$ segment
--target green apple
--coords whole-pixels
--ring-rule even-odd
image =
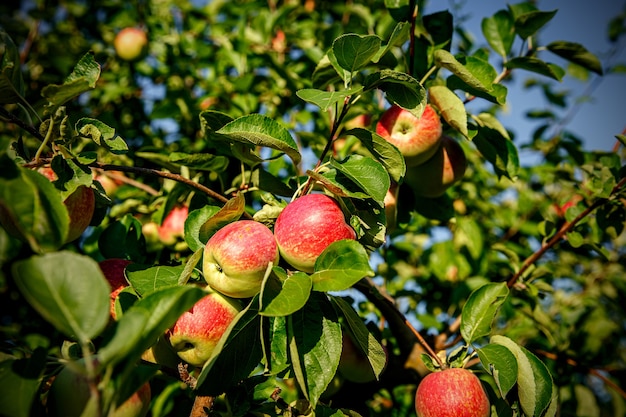
[[[275,238],[270,229],[262,223],[251,220],[239,220],[226,225],[216,232],[207,242],[204,249],[203,272],[205,280],[211,288],[225,295],[236,298],[244,298],[251,297],[260,292],[261,287],[265,273],[270,263],[277,264],[279,260],[279,253]]]
[[[353,228],[347,223],[343,212],[337,201],[333,198],[324,194],[308,194],[295,199],[286,206],[279,215],[274,225],[274,233],[281,256],[293,267],[304,272],[313,272],[315,263],[320,254],[332,243],[344,239],[356,240],[356,234]]]
[[[136,27],[128,27],[119,31],[114,38],[114,47],[117,54],[122,60],[132,61],[141,57],[145,51],[148,43],[148,39],[145,31]]]

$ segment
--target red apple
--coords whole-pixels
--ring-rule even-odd
[[[357,383],[366,383],[376,380],[376,376],[367,357],[355,344],[351,337],[345,333],[342,335],[342,350],[340,360],[338,367],[338,372],[345,380]],[[384,354],[387,354],[386,349]]]
[[[275,238],[270,229],[262,223],[251,220],[238,220],[223,227],[212,236],[205,245],[203,263],[203,272],[205,280],[211,288],[225,295],[236,298],[244,298],[251,297],[260,292],[261,287],[264,276],[270,262],[276,265],[279,260],[279,253]]]
[[[324,194],[308,194],[294,200],[285,207],[276,220],[274,228],[274,233],[281,256],[291,265],[297,269],[309,273],[313,272],[315,263],[318,257],[331,243],[344,239],[356,240],[356,233],[346,222],[345,217],[340,206],[336,200]]]
[[[423,163],[435,154],[439,146],[442,133],[442,127],[440,119],[435,110],[429,105],[426,106],[421,118],[418,118],[410,112],[394,104],[387,110],[383,114],[376,126],[376,132],[378,134],[397,147],[405,158],[406,166],[415,166]]]
[[[432,373],[424,377],[418,386],[415,397],[416,412],[418,417],[490,417],[490,403],[478,377],[468,370],[461,368],[451,368]]]
[[[463,178],[467,165],[467,160],[464,152],[460,144],[450,137],[444,135],[441,140],[441,145],[433,156],[427,161],[420,165],[408,168],[405,177],[405,181],[413,190],[416,195],[426,197],[433,198],[443,195],[447,189]]]
[[[186,205],[182,205],[173,208],[166,216],[162,223],[158,228],[158,234],[162,243],[166,245],[174,245],[178,239],[184,237],[184,225],[189,213],[189,209]]]
[[[114,320],[116,319],[115,304],[116,299],[120,292],[129,285],[129,284],[125,276],[125,268],[132,262],[128,260],[115,258],[113,259],[107,259],[100,262],[99,263],[100,268],[111,287],[110,298],[110,312],[111,316]]]
[[[214,291],[203,297],[188,311],[182,314],[176,322],[165,334],[171,345],[180,358],[192,366],[201,367],[211,356],[216,346],[235,317],[241,309],[241,305],[237,301],[224,296]]]
[[[136,27],[127,27],[118,32],[114,39],[114,47],[117,54],[122,60],[132,61],[137,59],[142,56],[148,43],[148,39],[145,31]]]
[[[55,378],[49,391],[47,401],[48,415],[51,417],[75,417],[82,416],[90,397],[90,392],[88,383],[85,375],[76,372],[69,367],[65,367]],[[151,395],[151,389],[149,383],[145,383],[132,395],[123,403],[117,407],[112,412],[107,415],[110,417],[143,417],[147,415],[150,407]]]

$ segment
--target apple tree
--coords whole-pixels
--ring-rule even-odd
[[[68,415],[101,416],[427,415],[428,401],[415,395],[426,375],[458,375],[454,368],[469,370],[476,396],[462,415],[446,398],[466,398],[467,392],[449,392],[458,381],[429,388],[455,416],[626,416],[626,316],[622,303],[626,296],[626,137],[618,131],[612,152],[588,151],[560,111],[581,105],[558,86],[565,77],[588,79],[620,72],[620,65],[608,66],[582,45],[563,39],[544,39],[541,32],[558,11],[539,9],[532,1],[484,7],[480,33],[469,33],[457,7],[433,13],[424,1],[253,1],[31,2],[0,4],[0,279],[2,315],[0,366],[0,414],[12,417]],[[516,128],[502,122],[510,87],[521,78],[526,89],[541,89],[546,103],[527,108],[527,118],[538,125],[530,137],[516,137]],[[200,311],[199,300],[221,289],[228,288],[227,301],[213,303],[229,313]],[[624,17],[617,16],[607,28],[614,46],[625,36]],[[262,224],[263,237],[237,226]]]

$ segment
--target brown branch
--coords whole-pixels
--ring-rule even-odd
[[[39,132],[35,126],[28,124],[14,115],[12,113],[1,107],[0,108],[0,117],[5,118],[8,122],[16,125],[29,133],[43,143],[45,137]]]
[[[203,396],[199,395],[195,397],[195,398],[190,415],[190,417],[208,417],[213,406],[214,401],[214,397],[208,396]]]

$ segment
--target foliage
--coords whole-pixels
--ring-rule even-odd
[[[585,46],[563,40],[543,43],[538,34],[557,12],[538,10],[532,2],[512,4],[483,17],[481,47],[448,10],[422,16],[422,2],[367,0],[358,2],[236,1],[185,2],[157,0],[135,4],[120,2],[27,2],[18,10],[2,4],[0,16],[0,218],[0,248],[3,319],[0,371],[0,411],[7,416],[45,415],[46,390],[63,365],[77,368],[77,358],[95,356],[98,364],[81,368],[91,382],[103,416],[149,379],[152,386],[151,416],[187,415],[208,405],[212,415],[414,415],[413,392],[425,373],[446,366],[466,366],[478,372],[488,392],[494,416],[625,416],[625,336],[626,194],[624,136],[619,134],[614,152],[586,152],[576,134],[563,128],[557,115],[529,108],[528,115],[546,121],[523,146],[500,121],[512,75],[527,76],[529,88],[540,84],[553,106],[575,106],[553,89],[571,71],[610,72]],[[358,240],[333,243],[319,258],[311,275],[282,263],[267,273],[261,293],[251,299],[202,370],[147,363],[141,356],[202,294],[202,246],[217,229],[240,218],[252,218],[271,226],[289,200],[312,191],[324,191],[339,199]],[[437,107],[446,133],[461,143],[470,164],[463,180],[436,199],[419,198],[403,182],[406,171],[402,154],[376,133],[371,121],[355,125],[358,116],[371,115],[374,121],[393,102],[420,116],[427,101]],[[346,383],[331,396],[326,389],[336,376],[344,333],[349,333],[366,354],[378,380],[366,384]],[[64,243],[69,224],[63,198],[82,184],[96,191],[96,208],[90,227],[77,242]],[[96,263],[110,257],[134,261],[126,273],[130,286],[117,301],[118,320],[108,320],[108,289]],[[136,61],[117,58],[112,41],[121,28],[138,25],[149,34],[148,51]],[[157,230],[172,208],[190,208],[182,233],[173,242],[160,239]],[[398,183],[397,223],[386,222],[384,197]],[[59,178],[52,184],[37,171],[50,165]],[[617,21],[609,27],[613,43],[624,34]],[[523,147],[537,156],[526,166],[518,154]]]

